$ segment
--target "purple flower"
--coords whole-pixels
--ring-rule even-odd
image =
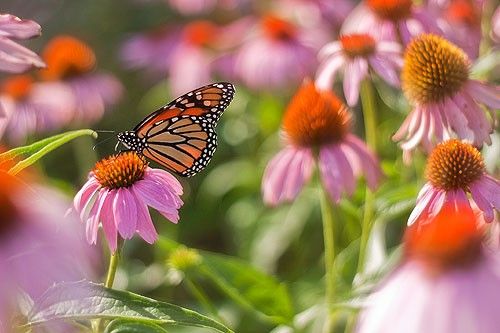
[[[69,203],[67,199],[53,189],[47,188],[31,182],[27,178],[19,179],[0,171],[0,295],[0,331],[5,332],[6,327],[2,327],[3,318],[5,324],[12,323],[8,318],[19,300],[18,287],[27,293],[31,299],[35,299],[56,282],[96,278],[96,251],[87,245],[83,237],[83,232],[76,220],[65,216],[65,212]]]
[[[26,48],[16,43],[11,39],[26,39],[39,36],[41,32],[41,28],[36,22],[29,20],[23,20],[15,16],[8,14],[0,14],[0,71],[3,71],[13,73],[20,73],[34,67],[40,68],[45,67],[45,65],[38,55]]]
[[[408,220],[409,226],[419,219],[437,216],[445,203],[450,202],[457,206],[470,207],[468,193],[472,200],[482,214],[486,222],[491,222],[494,218],[494,210],[500,210],[500,182],[486,173],[483,159],[478,150],[470,144],[454,139],[437,145],[429,157],[426,170],[426,174],[428,181],[421,190],[417,199],[417,203]]]
[[[394,141],[404,141],[400,144],[407,162],[410,158],[412,152],[420,143],[428,153],[437,142],[443,141],[456,135],[460,139],[464,139],[479,147],[484,143],[491,144],[490,135],[493,131],[492,121],[495,117],[492,113],[490,120],[478,103],[482,103],[492,108],[500,108],[500,89],[469,78],[469,60],[463,51],[443,38],[432,34],[423,34],[410,43],[406,49],[402,74],[402,86],[405,94],[414,108],[393,137]]]
[[[109,74],[98,72],[93,72],[96,62],[95,55],[92,49],[88,45],[72,36],[60,35],[49,41],[43,52],[43,57],[47,65],[47,69],[40,71],[41,78],[46,81],[57,81],[66,84],[72,91],[74,103],[73,118],[76,122],[93,123],[99,120],[103,115],[107,107],[117,103],[123,92],[123,88],[120,82],[113,76]]]
[[[234,61],[234,74],[252,89],[262,90],[296,86],[305,76],[309,76],[313,71],[316,65],[316,53],[320,46],[326,41],[326,37],[322,31],[317,29],[306,29],[276,16],[268,15],[263,18],[248,36],[241,47],[236,51]]]
[[[470,207],[448,206],[439,215],[408,228],[404,239],[405,257],[403,263],[383,282],[376,292],[369,296],[364,307],[359,316],[356,333],[397,333],[401,332],[414,333],[426,332],[433,333],[464,333],[473,332],[492,333],[497,332],[500,325],[500,318],[496,310],[500,307],[500,258],[498,250],[492,251],[488,249],[483,239],[485,232]]]
[[[368,34],[354,34],[341,36],[339,41],[332,42],[323,47],[319,55],[322,62],[318,70],[316,77],[316,86],[321,89],[331,89],[336,75],[338,71],[343,71],[343,87],[347,102],[349,106],[355,106],[358,101],[361,82],[368,76],[371,69],[392,86],[400,86],[399,71],[402,66],[402,54],[401,47],[398,43],[389,41],[377,41]]]
[[[327,91],[320,91],[310,82],[306,82],[299,90],[290,103],[284,116],[283,125],[286,147],[282,150],[270,161],[265,170],[262,182],[262,188],[264,200],[267,204],[274,205],[295,199],[305,182],[310,179],[315,163],[318,164],[321,180],[333,201],[338,203],[343,195],[351,195],[355,189],[357,176],[364,175],[370,188],[375,189],[378,185],[381,175],[377,159],[361,140],[349,132],[350,128],[351,118],[348,110],[334,95]]]
[[[357,6],[345,20],[341,30],[341,34],[362,33],[369,33],[378,39],[383,40],[387,40],[400,41],[405,45],[409,43],[412,38],[424,32],[441,33],[435,22],[436,20],[432,12],[423,7],[419,7],[414,5],[412,0],[365,0]]]
[[[5,114],[5,122],[4,129],[8,138],[12,142],[18,143],[23,142],[26,137],[32,134],[45,132],[54,130],[65,125],[71,120],[74,103],[73,96],[70,89],[65,85],[57,82],[49,82],[45,83],[35,82],[29,75],[17,75],[5,79],[0,85],[0,109],[3,109]],[[4,133],[2,129],[0,136]]]
[[[191,21],[180,32],[178,28],[163,27],[146,34],[137,34],[124,43],[121,53],[121,57],[127,66],[131,68],[144,68],[156,76],[161,77],[168,75],[172,94],[176,96],[209,83],[216,74],[221,74],[225,77],[224,73],[228,72],[228,68],[220,68],[221,64],[219,60],[227,50],[235,46],[248,26],[246,19],[227,26],[218,26],[208,21]]]
[[[148,243],[154,243],[158,237],[147,206],[151,206],[172,222],[177,223],[179,219],[178,209],[184,204],[180,198],[182,191],[182,186],[172,175],[163,170],[149,168],[143,157],[133,152],[127,152],[111,156],[98,162],[89,176],[88,180],[75,197],[74,206],[82,221],[86,222],[87,239],[90,244],[96,244],[99,226],[101,224],[111,252],[116,251],[118,234],[124,239],[130,239],[136,233]]]

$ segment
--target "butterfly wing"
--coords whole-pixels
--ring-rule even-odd
[[[207,122],[205,118],[194,116],[181,116],[166,120],[152,129],[149,133],[147,144],[142,153],[147,157],[179,175],[187,177],[192,176],[204,169],[212,157],[216,149],[217,145],[216,133],[210,122]]]
[[[229,83],[216,83],[199,88],[180,97],[145,118],[134,130],[138,138],[145,140],[146,145],[142,152],[147,157],[179,175],[189,177],[204,169],[215,152],[217,145],[215,127],[220,116],[231,101],[234,95],[234,86]]]
[[[154,112],[148,116],[135,127],[134,130],[140,138],[145,137],[147,132],[154,124],[166,119],[169,119],[183,115],[198,116],[205,116],[207,120],[215,125],[223,112],[227,107],[233,98],[235,90],[231,83],[221,82],[204,86],[183,95]]]

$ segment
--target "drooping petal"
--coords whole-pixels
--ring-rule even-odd
[[[299,149],[292,147],[287,147],[278,153],[269,163],[265,169],[262,184],[263,197],[266,204],[275,205],[281,202],[293,200],[297,196],[305,182],[311,177],[313,165],[313,158],[310,149]],[[288,176],[293,172],[293,177]]]
[[[9,14],[0,14],[0,36],[12,38],[17,39],[26,39],[41,35],[41,28],[39,24],[31,20],[21,19],[13,15]]]
[[[17,73],[25,71],[33,67],[41,68],[45,67],[45,64],[37,54],[26,48],[5,37],[0,37],[0,71],[3,71],[11,73]]]
[[[100,186],[100,185],[97,181],[92,175],[81,189],[78,192],[75,196],[73,203],[75,209],[79,214],[83,211],[89,200],[96,191]]]
[[[391,85],[396,87],[401,85],[400,84],[399,76],[397,68],[392,64],[384,59],[382,55],[375,55],[369,58],[369,62],[374,71],[384,80]]]
[[[343,81],[343,87],[346,100],[349,106],[355,106],[357,103],[359,97],[359,93],[361,82],[368,74],[368,64],[366,60],[362,58],[356,58],[346,63]]]
[[[332,144],[320,148],[319,159],[318,163],[322,181],[324,184],[327,191],[334,202],[339,202],[343,192],[350,196],[355,188],[355,174],[351,165],[343,150],[338,145]]]
[[[144,240],[150,244],[154,243],[158,238],[158,233],[157,233],[151,218],[148,208],[145,204],[140,202],[136,196],[136,198],[138,217],[137,232]]]
[[[175,223],[178,221],[178,212],[179,204],[175,193],[170,193],[153,183],[149,182],[145,179],[136,183],[135,183],[132,189],[139,200],[157,210],[169,220]]]
[[[419,193],[417,197],[417,201],[415,206],[408,219],[407,225],[410,226],[415,222],[427,211],[428,207],[436,195],[437,191],[430,183],[426,183],[422,188]]]
[[[116,190],[115,197],[113,203],[113,212],[118,230],[121,236],[125,239],[131,239],[136,230],[138,217],[136,203],[134,196],[131,192],[129,188],[120,188]]]
[[[114,215],[113,210],[113,204],[115,200],[116,190],[109,190],[104,200],[103,200],[101,212],[101,221],[104,233],[109,247],[111,252],[114,253],[117,248],[117,243],[118,233]]]
[[[476,100],[492,108],[500,109],[500,86],[491,86],[476,80],[469,80],[466,84],[466,89],[469,94]]]
[[[316,77],[315,84],[319,89],[327,90],[332,88],[337,72],[345,63],[344,55],[338,55],[325,61],[325,63],[320,66],[317,73]]]
[[[382,172],[379,165],[378,159],[372,151],[367,147],[365,143],[353,134],[348,134],[344,140],[345,146],[349,147],[353,152],[353,154],[346,154],[349,160],[351,165],[359,164],[368,184],[369,188],[373,191],[378,187],[380,180],[382,176]]]
[[[472,198],[476,204],[479,209],[483,212],[484,220],[487,222],[492,222],[492,221],[494,217],[494,212],[492,206],[477,187],[477,184],[473,183],[470,187],[470,190]]]

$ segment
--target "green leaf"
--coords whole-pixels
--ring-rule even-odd
[[[28,155],[28,157],[20,161],[9,170],[9,173],[16,174],[25,168],[33,164],[48,153],[70,141],[81,136],[89,135],[96,138],[97,134],[95,131],[88,129],[71,131],[53,136],[36,142],[30,145],[15,148],[1,154],[0,155],[0,164],[1,164],[22,155]]]
[[[156,324],[152,323],[136,321],[125,320],[121,319],[116,319],[111,322],[105,329],[104,333],[168,333],[168,331]]]
[[[211,280],[226,294],[243,307],[265,318],[274,323],[282,324],[289,323],[293,320],[293,309],[291,299],[285,285],[278,282],[275,278],[264,273],[258,270],[246,262],[236,258],[223,255],[201,252],[203,259],[202,263],[200,267],[202,273]]]
[[[114,319],[124,319],[138,321],[160,325],[167,324],[199,327],[210,328],[223,333],[233,333],[230,329],[215,321],[194,311],[171,304],[158,301],[125,291],[116,290],[86,281],[63,283],[53,286],[41,297],[28,317],[27,325],[34,326],[51,320],[76,319],[93,319],[97,318]]]

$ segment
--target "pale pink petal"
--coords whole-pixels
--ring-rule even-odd
[[[183,190],[182,186],[178,180],[172,175],[164,170],[147,168],[146,177],[146,178],[151,176],[153,177],[157,177],[167,183],[172,189],[176,194],[181,195],[183,194]]]
[[[315,84],[319,89],[327,90],[332,88],[337,71],[345,64],[345,60],[343,55],[338,55],[328,59],[322,64],[318,70],[316,77]]]
[[[420,122],[418,125],[419,126],[416,132],[404,142],[400,145],[403,150],[411,150],[418,146],[422,140],[423,137],[426,136],[426,131],[427,131],[430,118],[429,114],[427,109],[422,108],[422,112]]]
[[[91,244],[96,244],[98,233],[99,222],[99,218],[101,211],[103,202],[107,195],[107,189],[100,189],[96,199],[91,209],[88,217],[86,220],[86,231],[87,241]]]
[[[106,239],[109,247],[112,253],[116,252],[117,246],[117,241],[118,235],[117,228],[113,211],[113,205],[115,198],[116,190],[109,190],[102,204],[101,215],[101,222]]]
[[[466,84],[466,89],[469,94],[476,100],[487,105],[492,108],[500,109],[500,86],[492,86],[481,82],[476,80],[469,80]]]
[[[480,191],[483,193],[485,197],[489,199],[493,207],[500,211],[500,182],[494,178],[489,175],[485,174],[480,180],[480,184],[478,184]]]
[[[325,45],[318,53],[318,58],[322,61],[326,60],[326,58],[330,58],[334,56],[338,56],[339,54],[342,50],[342,45],[339,41],[335,41]]]
[[[129,188],[118,188],[116,192],[113,204],[113,214],[115,218],[115,222],[118,230],[121,236],[125,239],[130,239],[134,234],[136,230],[137,223],[138,217],[136,203],[134,196],[131,192]]]
[[[13,73],[17,73],[22,72],[29,69],[33,67],[41,68],[45,67],[45,64],[37,54],[7,38],[0,36],[0,71],[3,71]]]
[[[402,49],[401,44],[390,41],[378,41],[377,44],[376,49],[377,47],[377,52],[383,54],[391,54],[396,56],[401,59]]]
[[[391,85],[396,87],[400,85],[399,74],[397,68],[394,67],[394,65],[385,60],[382,55],[375,55],[369,58],[369,62],[374,71],[384,80]]]
[[[429,206],[436,195],[437,191],[430,183],[426,183],[422,188],[419,193],[417,197],[417,201],[415,206],[408,219],[407,225],[409,226],[419,219],[422,214],[427,215],[428,206]]]
[[[367,76],[368,72],[368,64],[366,60],[362,58],[356,58],[345,64],[345,69],[343,81],[344,95],[345,93],[346,100],[349,106],[355,106],[358,100],[360,87],[362,80]]]
[[[158,238],[158,233],[157,233],[153,223],[147,206],[143,203],[138,200],[137,201],[138,219],[137,230],[138,234],[148,243],[151,244],[155,242]]]
[[[157,210],[168,219],[172,222],[176,223],[178,220],[178,210],[179,206],[178,202],[174,193],[170,193],[159,187],[154,184],[151,187],[151,182],[148,182],[145,178],[141,181],[137,182],[133,185],[132,189],[135,194],[137,198],[147,205],[152,207]]]
[[[90,199],[96,192],[101,185],[97,181],[92,175],[80,190],[79,190],[74,199],[73,204],[76,211],[80,214],[82,213],[85,207]]]
[[[298,195],[304,183],[311,177],[313,164],[313,159],[312,154],[309,149],[301,149],[293,147],[287,147],[278,153],[269,163],[265,169],[262,184],[263,197],[266,204],[275,205],[281,202],[292,200]],[[294,173],[294,180],[288,175],[293,171]],[[295,170],[292,169],[292,163],[294,163]]]
[[[468,122],[467,118],[461,109],[460,110],[454,101],[450,99],[446,99],[443,105],[442,109],[446,117],[448,122],[452,128],[457,134],[460,139],[468,140],[470,142],[474,142],[474,133],[468,126]]]
[[[367,147],[365,143],[353,134],[349,134],[345,136],[344,142],[345,146],[349,147],[355,154],[346,154],[346,156],[350,162],[351,166],[355,169],[354,164],[359,164],[360,167],[366,179],[369,188],[373,191],[378,187],[380,180],[382,176],[382,172],[380,168],[378,159],[372,151]]]
[[[479,209],[483,212],[484,220],[487,222],[492,222],[494,217],[494,212],[492,206],[484,196],[478,188],[478,182],[475,182],[470,185],[470,190],[472,198],[476,204]]]
[[[414,109],[410,113],[405,119],[400,127],[397,131],[392,137],[392,141],[399,141],[406,137],[413,135],[415,129],[420,122],[421,117],[423,112],[419,106]]]
[[[481,146],[484,142],[491,145],[491,140],[490,135],[493,131],[492,125],[487,118],[485,113],[477,103],[466,93],[458,93],[452,98],[458,106],[460,106],[469,121],[470,127],[475,134],[475,138],[474,143],[477,146]]]
[[[321,178],[329,194],[334,202],[338,202],[342,193],[350,195],[354,192],[356,181],[353,170],[343,150],[339,148],[339,146],[335,144],[325,146],[321,147],[319,157],[319,167],[321,174]]]
[[[452,192],[454,191],[447,192],[443,190],[436,189],[436,193],[434,197],[429,203],[426,214],[428,215],[426,216],[432,217],[436,216],[441,210],[447,199],[450,200],[450,197],[454,199],[455,193]]]
[[[0,36],[12,38],[17,39],[26,39],[41,35],[41,29],[40,25],[33,21],[21,19],[13,15],[7,14],[0,14]]]

